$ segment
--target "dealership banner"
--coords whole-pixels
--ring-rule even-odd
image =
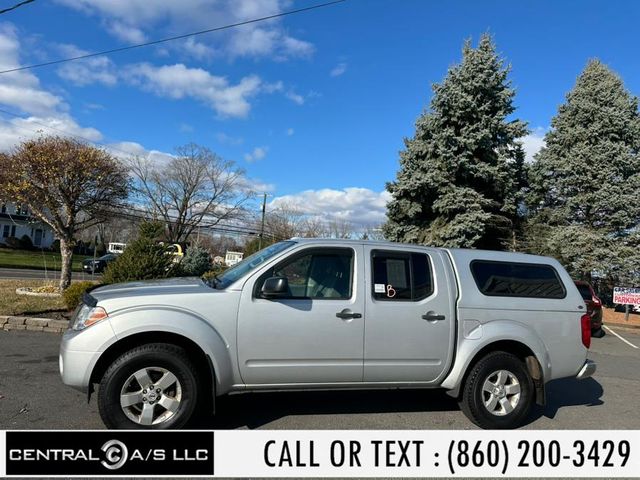
[[[619,304],[640,305],[640,288],[615,287],[613,294],[613,304]]]
[[[15,477],[162,477],[487,477],[640,477],[640,430],[547,431],[533,430],[501,431],[466,430],[462,431],[409,430],[397,431],[388,430],[350,431],[345,430],[301,431],[102,431],[0,431],[0,476]]]

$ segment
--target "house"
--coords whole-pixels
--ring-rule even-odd
[[[54,240],[54,234],[50,227],[36,217],[32,215],[27,207],[16,203],[7,202],[5,203],[0,203],[0,245],[6,245],[9,238],[21,239],[25,235],[31,239],[33,246],[46,249],[51,247]]]
[[[227,251],[225,257],[225,265],[229,267],[234,265],[242,260],[244,254],[241,252]]]

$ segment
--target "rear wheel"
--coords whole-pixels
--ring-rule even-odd
[[[160,429],[179,428],[185,425],[194,412],[198,396],[198,380],[196,376],[196,369],[183,349],[175,345],[160,343],[154,343],[140,346],[126,352],[116,359],[107,370],[101,381],[98,396],[98,406],[101,417],[107,428],[124,429]]]
[[[460,404],[462,410],[469,419],[482,428],[495,429],[515,428],[521,425],[528,415],[533,404],[534,394],[534,385],[523,361],[514,355],[506,352],[492,352],[478,361],[472,368],[465,383]]]

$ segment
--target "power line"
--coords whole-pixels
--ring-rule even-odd
[[[16,9],[24,5],[34,2],[36,0],[25,0],[9,8],[7,8],[0,10],[0,14],[3,14]]]
[[[347,0],[335,0],[324,3],[271,15],[208,29],[146,42],[87,54],[36,64],[28,65],[0,71],[1,74],[48,66],[98,56],[111,54],[134,49],[160,44],[181,39],[224,30],[286,16],[300,13],[325,7],[344,2]]]

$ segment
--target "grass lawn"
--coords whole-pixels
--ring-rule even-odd
[[[9,268],[45,269],[54,270],[61,270],[61,257],[59,253],[35,251],[6,249],[7,248],[0,248],[0,267]],[[82,271],[82,261],[87,258],[93,258],[88,256],[74,255],[73,258],[72,271]]]
[[[38,280],[0,280],[0,315],[21,315],[25,314],[29,315],[38,316],[44,312],[55,310],[65,311],[65,307],[61,297],[52,298],[21,295],[16,294],[16,288],[23,287],[36,287],[52,283]]]

